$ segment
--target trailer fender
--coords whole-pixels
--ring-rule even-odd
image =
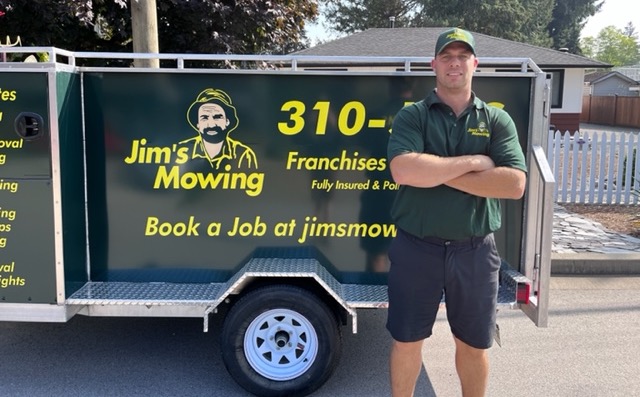
[[[355,286],[341,283],[317,260],[313,258],[269,258],[259,257],[250,259],[221,289],[220,294],[213,305],[206,310],[204,318],[204,331],[208,331],[208,320],[209,314],[215,312],[222,302],[229,299],[233,295],[240,295],[257,280],[267,284],[299,284],[301,279],[312,280],[327,295],[329,300],[336,303],[329,307],[337,307],[341,318],[345,320],[345,316],[351,316],[353,333],[357,333],[357,313],[356,308],[379,307],[384,306],[386,299],[386,285],[376,286]],[[353,290],[370,289],[372,287],[377,291],[372,295]],[[292,282],[286,282],[282,279],[288,279]]]

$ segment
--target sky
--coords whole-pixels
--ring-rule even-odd
[[[592,36],[594,37],[604,28],[608,26],[614,26],[619,29],[623,29],[631,21],[636,29],[636,33],[640,33],[640,13],[631,9],[637,7],[637,2],[634,7],[629,5],[639,0],[605,0],[604,4],[599,12],[594,16],[588,18],[582,33],[582,37]],[[332,40],[339,37],[326,31],[319,23],[308,25],[307,33],[313,44],[316,44],[318,40]]]
[[[604,4],[599,12],[595,15],[587,19],[586,24],[582,31],[582,37],[592,36],[594,37],[604,28],[608,26],[614,26],[619,29],[623,29],[629,22],[633,23],[637,33],[640,33],[640,14],[637,10],[638,3],[631,5],[638,0],[605,0]]]

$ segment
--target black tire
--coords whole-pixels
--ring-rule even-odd
[[[230,310],[224,322],[221,335],[221,346],[223,361],[229,373],[240,386],[254,395],[267,397],[278,396],[305,396],[318,389],[331,375],[338,363],[342,346],[341,331],[336,317],[323,302],[310,292],[301,288],[285,285],[275,285],[261,288],[251,292],[240,299]]]

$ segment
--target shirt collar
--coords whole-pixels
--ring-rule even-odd
[[[438,96],[435,89],[429,93],[425,99],[425,103],[429,109],[435,104],[439,104],[447,106]],[[484,102],[476,96],[476,95],[472,90],[471,94],[472,100],[472,104],[476,109],[480,109],[484,108]]]

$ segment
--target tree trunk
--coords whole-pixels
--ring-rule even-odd
[[[156,0],[131,0],[132,29],[133,43],[133,51],[136,53],[158,53],[159,51]],[[137,59],[133,62],[135,67],[148,67],[159,68],[159,59]]]

